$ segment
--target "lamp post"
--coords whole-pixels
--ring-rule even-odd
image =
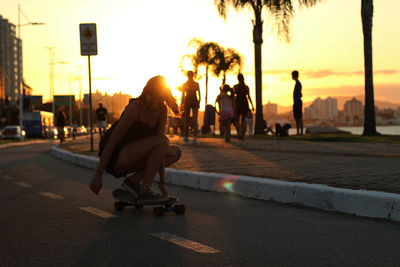
[[[30,22],[22,11],[20,7],[20,5],[18,5],[18,37],[17,37],[19,42],[18,45],[18,75],[18,85],[19,105],[19,124],[22,132],[23,126],[23,96],[22,89],[23,91],[23,86],[21,86],[22,82],[22,45],[21,34],[20,32],[21,26],[36,25],[44,25],[45,23],[34,22]],[[23,14],[25,18],[28,22],[25,24],[21,25],[20,16],[21,12]],[[20,135],[20,136],[20,141],[24,140],[22,135]]]
[[[82,114],[82,101],[81,97],[82,93],[81,95],[82,86],[81,79],[82,81],[81,71],[81,67],[82,69],[83,65],[77,65],[77,66],[79,69],[79,100],[80,116],[80,127],[82,127],[82,119],[83,121]]]
[[[53,121],[53,128],[55,124],[55,108],[54,89],[54,65],[59,64],[68,64],[70,63],[66,61],[62,61],[54,62],[54,51],[55,47],[44,47],[49,50],[49,63],[50,83],[50,97],[52,101],[52,105]]]

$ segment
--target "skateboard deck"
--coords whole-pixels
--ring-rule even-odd
[[[116,201],[114,205],[115,210],[123,210],[127,206],[133,206],[137,209],[141,209],[145,206],[159,206],[153,208],[153,212],[158,216],[162,216],[165,212],[172,211],[178,214],[185,214],[185,206],[182,204],[178,204],[179,198],[175,196],[170,195],[168,200],[164,201],[149,203],[139,203],[127,190],[120,188],[115,190],[111,193]]]

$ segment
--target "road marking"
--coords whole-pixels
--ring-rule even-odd
[[[2,178],[6,180],[10,180],[14,178],[12,177],[4,174],[3,173]]]
[[[60,200],[58,199],[63,199],[65,198],[61,196],[50,192],[40,192],[39,194],[46,197],[53,199]]]
[[[32,186],[24,182],[16,182],[18,183],[14,183],[22,187],[27,188],[31,187]]]
[[[108,218],[113,218],[117,217],[117,216],[105,211],[91,207],[80,207],[78,208],[82,210],[98,216],[103,218],[110,219]]]
[[[176,245],[184,247],[195,251],[201,253],[217,253],[221,251],[207,246],[181,237],[165,232],[161,233],[150,233],[151,236],[165,240],[170,242]]]

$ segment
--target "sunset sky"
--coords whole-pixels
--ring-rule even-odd
[[[34,95],[43,95],[45,100],[49,100],[49,51],[44,48],[55,46],[56,61],[67,61],[71,64],[55,64],[55,94],[69,94],[69,73],[73,74],[72,93],[78,94],[78,66],[82,66],[82,88],[84,93],[88,93],[87,58],[80,56],[79,23],[97,23],[98,56],[92,56],[92,89],[111,94],[121,91],[135,96],[139,95],[147,80],[154,75],[164,75],[171,87],[175,88],[185,81],[179,66],[182,56],[195,51],[187,45],[192,38],[199,38],[205,41],[214,41],[225,47],[232,47],[243,56],[245,81],[249,86],[255,103],[254,80],[254,48],[252,40],[252,25],[253,13],[248,8],[237,11],[229,9],[226,20],[219,16],[213,0],[112,0],[20,0],[21,9],[31,22],[46,22],[45,26],[27,26],[20,28],[23,42],[23,63],[25,80],[34,90]],[[291,105],[293,85],[290,74],[293,69],[299,70],[303,89],[303,102],[312,101],[315,97],[363,95],[364,86],[363,65],[363,39],[360,14],[361,0],[327,0],[310,9],[297,9],[291,23],[291,43],[286,43],[277,37],[270,14],[264,12],[263,59],[263,103],[271,102],[286,106]],[[400,8],[400,0],[376,0],[374,4],[373,46],[375,99],[400,103],[400,17],[397,13]],[[0,0],[0,15],[14,24],[18,23],[18,0]],[[213,77],[209,83],[209,103],[214,103],[222,77]],[[237,83],[235,72],[226,79],[228,84],[233,85]],[[203,78],[199,81],[204,102],[205,82]],[[21,16],[21,24],[28,22]],[[178,96],[179,92],[175,90],[174,94]]]

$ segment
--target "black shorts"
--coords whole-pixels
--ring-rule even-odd
[[[302,102],[300,101],[301,102],[294,103],[293,108],[293,113],[295,120],[302,119]]]

